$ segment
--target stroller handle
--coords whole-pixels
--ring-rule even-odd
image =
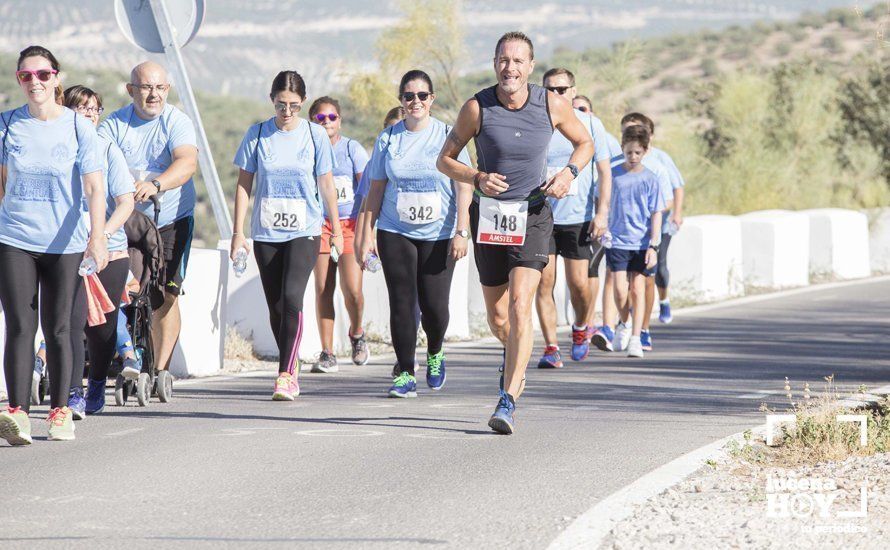
[[[160,201],[156,195],[153,195],[148,198],[153,205],[154,209],[154,223],[156,227],[159,221],[160,211]]]

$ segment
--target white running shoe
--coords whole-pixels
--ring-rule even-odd
[[[619,321],[616,327],[612,344],[614,351],[623,351],[627,349],[629,340],[632,333],[630,327],[626,326],[623,322]]]
[[[631,336],[627,348],[627,357],[644,358],[644,353],[642,347],[641,340],[639,336]]]

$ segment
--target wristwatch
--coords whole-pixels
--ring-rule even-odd
[[[470,237],[469,231],[465,229],[461,229],[456,231],[455,234],[465,239],[469,239],[469,235]]]
[[[567,166],[574,178],[577,178],[580,171],[578,167],[573,164],[569,163]]]
[[[657,252],[659,251],[659,245],[657,244],[650,244],[649,247]]]
[[[103,231],[103,236],[107,239],[105,240],[109,240],[112,238],[112,234],[111,233],[107,231]]]
[[[161,184],[157,179],[153,179],[151,182],[155,187],[158,192],[162,191],[161,190]]]

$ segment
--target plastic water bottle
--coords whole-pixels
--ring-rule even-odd
[[[331,242],[330,249],[330,256],[331,260],[335,263],[338,263],[340,252],[336,246],[332,243]]]
[[[600,243],[604,248],[609,249],[612,247],[612,237],[611,233],[607,231],[600,238]]]
[[[674,221],[670,221],[668,225],[667,232],[667,234],[672,236],[676,234],[679,230],[680,229],[679,225],[675,222]]]
[[[244,273],[247,266],[247,262],[248,252],[245,247],[241,247],[236,253],[233,263],[233,270],[236,276],[240,278]]]
[[[97,263],[95,259],[91,257],[88,257],[83,259],[79,267],[78,272],[79,276],[83,277],[88,276],[93,274],[97,271],[98,267]]]
[[[382,265],[377,255],[370,253],[364,264],[365,269],[373,273],[377,272],[381,269]]]

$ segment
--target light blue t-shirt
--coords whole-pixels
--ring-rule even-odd
[[[144,120],[137,115],[132,104],[113,112],[99,127],[99,133],[111,139],[122,151],[132,174],[138,174],[148,182],[152,179],[148,174],[160,175],[172,165],[172,150],[182,146],[198,147],[194,125],[187,115],[168,103],[160,116],[152,120]],[[158,223],[159,227],[167,226],[182,218],[193,215],[196,198],[194,183],[191,177],[183,186],[165,191],[160,195],[161,209]],[[155,214],[151,201],[136,204],[136,208],[151,217]]]
[[[583,167],[578,176],[572,183],[570,194],[561,199],[549,198],[555,224],[562,225],[580,224],[593,218],[595,202],[593,188],[595,177],[595,162],[610,159],[610,152],[607,144],[606,131],[601,121],[596,117],[575,109],[575,114],[589,132],[594,141],[595,151],[591,162]],[[548,179],[567,166],[575,147],[557,129],[553,134],[549,145],[547,159],[547,173]]]
[[[332,172],[335,160],[332,146],[326,132],[321,126],[301,119],[295,129],[287,131],[281,130],[275,125],[274,117],[248,129],[233,161],[236,166],[255,175],[255,195],[251,223],[251,235],[254,240],[265,242],[283,242],[301,237],[320,236],[322,224],[322,204],[317,181],[318,177]]]
[[[650,223],[652,215],[665,207],[658,176],[645,166],[641,172],[633,173],[626,171],[623,164],[612,168],[612,185],[611,204],[609,216],[609,231],[612,236],[612,247],[616,249],[629,250],[643,250],[649,247],[650,240]]]
[[[106,177],[106,193],[107,197],[106,214],[106,221],[110,218],[116,207],[115,198],[128,193],[135,193],[135,181],[128,168],[123,154],[117,146],[106,137],[99,135],[99,142],[100,154],[103,163],[103,167]],[[128,243],[124,226],[114,233],[109,240],[107,247],[109,251],[123,251],[128,249]],[[82,221],[77,230],[85,235],[89,234],[91,225],[85,196],[84,199]]]
[[[668,154],[662,150],[650,146],[649,150],[643,158],[643,165],[655,172],[659,177],[660,182],[665,204],[673,200],[673,190],[684,186],[685,184],[675,164]],[[670,219],[669,212],[666,212],[663,217],[662,228],[662,233],[669,231]]]
[[[450,129],[444,122],[431,117],[428,126],[419,132],[410,132],[402,121],[383,131],[377,139],[367,171],[371,180],[387,180],[379,217],[377,224],[377,229],[397,233],[412,239],[429,241],[450,239],[454,234],[456,219],[456,195],[453,181],[436,169],[436,161]],[[469,166],[471,162],[467,151],[463,149],[457,159]]]
[[[2,112],[0,165],[6,165],[7,173],[5,195],[0,206],[0,242],[27,251],[54,254],[79,253],[85,251],[87,243],[86,234],[76,231],[80,222],[84,195],[81,176],[102,170],[98,136],[91,122],[66,107],[57,119],[45,121],[32,117],[26,105],[18,109]]]
[[[358,191],[360,180],[356,176],[364,173],[369,157],[366,151],[358,141],[342,136],[333,147],[336,163],[333,173],[334,184],[337,191],[338,211],[340,220],[356,219],[361,203],[361,197]],[[322,202],[326,219],[327,217],[326,206]]]
[[[606,134],[606,138],[610,154],[610,165],[613,167],[624,162],[624,154],[619,140],[613,135],[607,132]]]

